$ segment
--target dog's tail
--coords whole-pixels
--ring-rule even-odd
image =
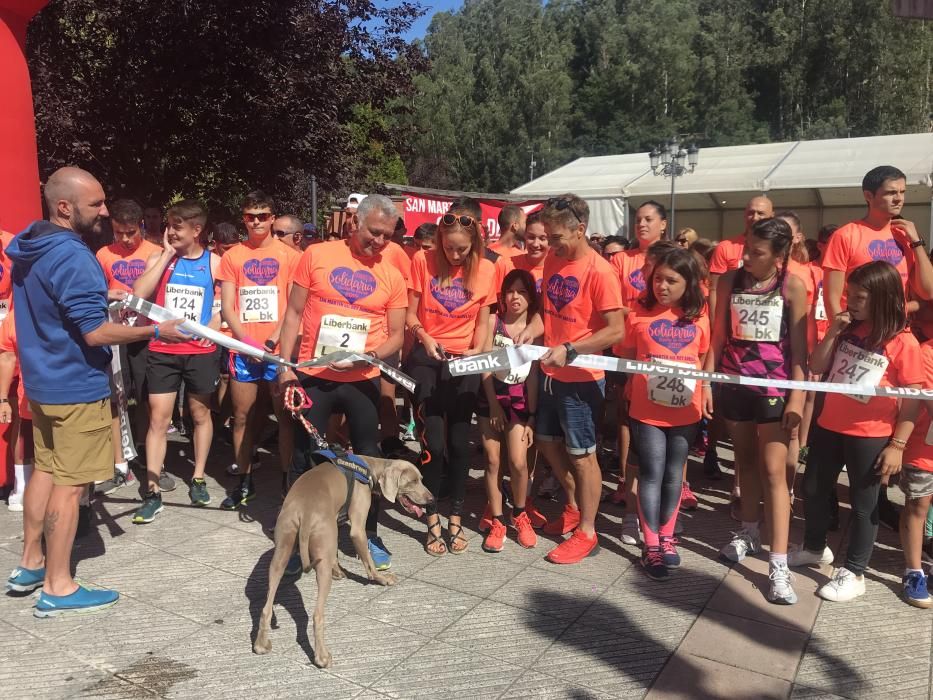
[[[299,525],[298,540],[298,549],[302,564],[303,573],[308,573],[311,569],[311,565],[309,548],[310,536],[311,536],[310,527],[307,523],[308,518],[302,518]]]

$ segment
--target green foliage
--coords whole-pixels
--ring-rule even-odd
[[[436,14],[424,43],[432,68],[415,79],[416,94],[405,98],[406,113],[399,119],[410,139],[406,160],[412,185],[497,192],[509,190],[528,180],[532,148],[539,175],[580,156],[646,150],[674,134],[683,135],[702,146],[926,131],[930,129],[933,46],[933,27],[891,17],[889,3],[871,0],[579,0],[467,0],[461,12]]]

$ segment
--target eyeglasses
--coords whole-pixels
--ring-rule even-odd
[[[286,231],[274,230],[273,228],[272,232],[273,236],[277,237],[278,238],[282,238],[293,235],[293,234],[290,233]]]
[[[269,212],[264,212],[256,214],[246,213],[243,214],[243,219],[246,223],[250,223],[254,220],[261,222],[266,222],[273,218],[273,214]]]
[[[583,222],[579,215],[574,209],[570,200],[563,198],[552,198],[547,200],[546,207],[552,207],[559,211],[569,209],[579,223],[583,223]]]
[[[470,227],[476,225],[476,220],[468,215],[456,215],[447,213],[441,219],[441,223],[446,226],[452,226],[458,223],[463,227]]]

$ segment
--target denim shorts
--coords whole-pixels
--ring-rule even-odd
[[[542,374],[540,380],[535,432],[537,440],[546,441],[563,441],[568,453],[572,455],[582,455],[594,453],[597,447],[596,422],[599,418],[605,398],[605,379],[583,382],[563,382]]]

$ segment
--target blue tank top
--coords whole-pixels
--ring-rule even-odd
[[[212,275],[210,251],[204,250],[199,258],[191,259],[176,256],[164,272],[156,292],[156,304],[163,306],[174,313],[182,315],[205,326],[209,324],[213,314],[214,292],[215,282]],[[206,354],[214,351],[214,344],[205,347],[194,343],[167,344],[154,339],[150,343],[150,349],[171,354]]]

